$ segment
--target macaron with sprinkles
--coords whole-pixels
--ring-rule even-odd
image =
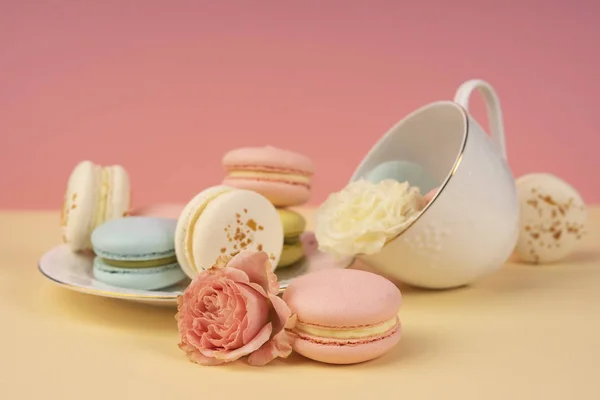
[[[91,239],[95,256],[93,270],[94,277],[99,281],[117,287],[145,290],[153,290],[165,288],[178,283],[186,278],[176,259],[174,239],[177,220],[165,218],[147,217],[129,217],[109,221],[101,225],[93,231]]]
[[[121,165],[103,166],[97,165],[90,161],[82,161],[76,165],[69,177],[61,214],[61,225],[63,233],[63,241],[74,251],[91,250],[91,234],[95,228],[107,221],[127,216],[130,208],[130,185],[128,173]]]
[[[192,198],[184,208],[177,222],[175,234],[175,246],[177,258],[184,272],[192,279],[204,270],[211,268],[220,256],[232,256],[243,251],[263,251],[267,253],[274,269],[279,261],[283,246],[283,227],[275,207],[264,197],[257,192],[220,185],[207,188]]]

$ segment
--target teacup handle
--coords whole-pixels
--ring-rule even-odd
[[[469,100],[472,93],[476,88],[482,96],[485,102],[487,110],[490,127],[490,134],[493,141],[497,143],[502,155],[505,160],[507,159],[505,137],[501,109],[499,100],[492,86],[488,83],[482,80],[475,79],[464,82],[458,89],[455,95],[454,101],[459,104],[468,111]]]

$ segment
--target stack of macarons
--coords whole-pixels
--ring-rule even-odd
[[[314,167],[310,158],[297,153],[269,146],[265,147],[250,147],[235,149],[225,154],[222,163],[226,171],[226,175],[223,181],[223,185],[256,192],[268,199],[277,209],[284,232],[284,245],[281,257],[277,265],[280,268],[290,266],[301,260],[305,256],[299,238],[305,228],[306,222],[302,216],[288,207],[300,206],[306,203],[310,197],[311,189],[311,179],[314,172]]]

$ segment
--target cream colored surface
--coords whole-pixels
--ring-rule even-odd
[[[403,288],[404,302],[400,313],[404,332],[400,344],[386,356],[368,363],[341,367],[316,363],[295,355],[262,368],[250,367],[240,362],[230,366],[206,367],[191,364],[177,347],[177,332],[173,309],[152,307],[77,293],[55,286],[37,272],[36,261],[44,252],[60,242],[59,213],[0,213],[0,315],[3,319],[0,334],[0,399],[195,399],[372,399],[486,399],[597,400],[600,396],[600,385],[597,378],[600,359],[600,208],[590,210],[589,236],[585,237],[580,248],[561,264],[537,266],[510,263],[494,274],[468,288],[448,291],[425,291]]]

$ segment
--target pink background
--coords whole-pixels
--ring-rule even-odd
[[[221,181],[220,157],[231,147],[270,144],[304,153],[314,158],[317,169],[312,204],[318,204],[332,191],[342,188],[369,147],[404,115],[432,101],[452,98],[459,83],[470,78],[484,78],[495,86],[502,100],[511,166],[516,176],[537,170],[555,173],[575,186],[589,203],[600,201],[598,99],[600,91],[600,6],[594,1],[505,1],[501,2],[463,1],[188,1],[0,1],[0,208],[59,208],[66,180],[76,162],[86,158],[102,164],[121,163],[131,173],[135,206],[156,202],[185,202],[203,188]],[[485,122],[480,103],[473,110],[476,118]]]

